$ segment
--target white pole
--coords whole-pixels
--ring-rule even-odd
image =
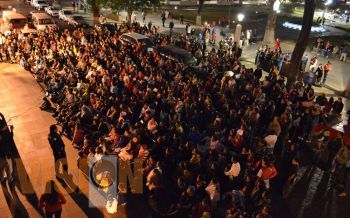
[[[238,45],[239,45],[241,36],[242,29],[242,25],[241,24],[237,24],[236,27],[235,31],[234,40],[237,44]]]

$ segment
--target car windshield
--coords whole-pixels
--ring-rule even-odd
[[[49,9],[54,10],[59,10],[61,8],[56,7],[52,7]]]
[[[188,53],[182,55],[183,62],[184,61],[186,63],[192,63],[194,60],[192,55],[190,54],[186,54]]]
[[[65,15],[69,15],[74,14],[70,11],[63,11]]]
[[[39,20],[39,24],[53,24],[54,23],[52,19],[46,18],[48,19],[41,19]]]
[[[38,1],[38,4],[46,4],[46,1]]]
[[[143,44],[144,44],[148,47],[153,47],[153,43],[150,39],[146,38],[138,40]]]
[[[17,26],[22,26],[23,25],[24,26],[27,22],[27,20],[25,19],[11,19],[10,22],[12,25]]]
[[[74,20],[78,21],[82,21],[83,19],[83,17],[81,16],[74,16]]]

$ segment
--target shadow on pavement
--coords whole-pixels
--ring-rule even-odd
[[[21,217],[25,218],[29,217],[29,215],[26,209],[18,197],[18,196],[14,187],[12,183],[9,188],[6,184],[7,183],[1,183],[1,187],[6,200],[8,206],[10,210],[12,217]]]
[[[7,203],[13,216],[14,212],[16,216],[13,217],[27,217],[28,213],[23,205],[19,199],[16,190],[16,186],[20,192],[32,206],[39,214],[43,215],[42,211],[39,207],[39,200],[36,194],[27,172],[25,168],[22,160],[20,156],[16,145],[13,139],[12,134],[9,129],[7,129],[8,133],[12,136],[8,139],[7,144],[9,148],[9,154],[11,159],[13,171],[12,174],[14,181],[10,187],[10,191],[8,190],[6,185],[2,184],[2,189],[4,193]],[[5,117],[0,113],[0,115],[6,126],[7,124]],[[17,213],[20,212],[21,216],[17,216]],[[11,197],[10,192],[12,194],[12,199]]]
[[[59,180],[60,183],[77,205],[80,207],[87,217],[94,217],[98,218],[100,217],[104,217],[103,213],[97,208],[92,205],[88,198],[79,188],[73,181],[71,176],[72,175],[67,174],[63,175],[63,179]]]

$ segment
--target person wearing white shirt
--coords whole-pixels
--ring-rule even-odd
[[[216,178],[213,178],[209,184],[205,189],[209,196],[212,204],[215,207],[220,199],[220,187],[218,182]]]
[[[240,173],[241,168],[240,167],[240,163],[238,161],[237,157],[235,156],[232,157],[232,162],[233,162],[229,171],[225,172],[225,174],[227,177],[228,175],[231,180],[237,177]]]
[[[268,151],[269,153],[273,153],[274,148],[277,141],[277,137],[278,139],[277,135],[273,134],[269,134],[271,135],[267,135],[264,139],[265,143],[266,141]]]

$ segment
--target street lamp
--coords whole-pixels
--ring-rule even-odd
[[[322,15],[322,17],[321,22],[323,26],[324,24],[324,22],[323,22],[325,19],[325,14],[327,9],[327,5],[328,6],[332,4],[332,0],[328,0],[324,3],[324,7],[325,5]]]
[[[241,21],[242,22],[245,16],[243,15],[245,14],[238,14],[237,17],[238,22],[237,23],[235,31],[234,40],[238,45],[240,45],[240,41],[242,29]]]
[[[238,21],[241,22],[242,22],[245,16],[243,15],[245,14],[238,14],[237,17]]]
[[[280,6],[281,2],[278,0],[276,0],[275,2],[274,0],[273,9],[276,13],[280,13]]]

